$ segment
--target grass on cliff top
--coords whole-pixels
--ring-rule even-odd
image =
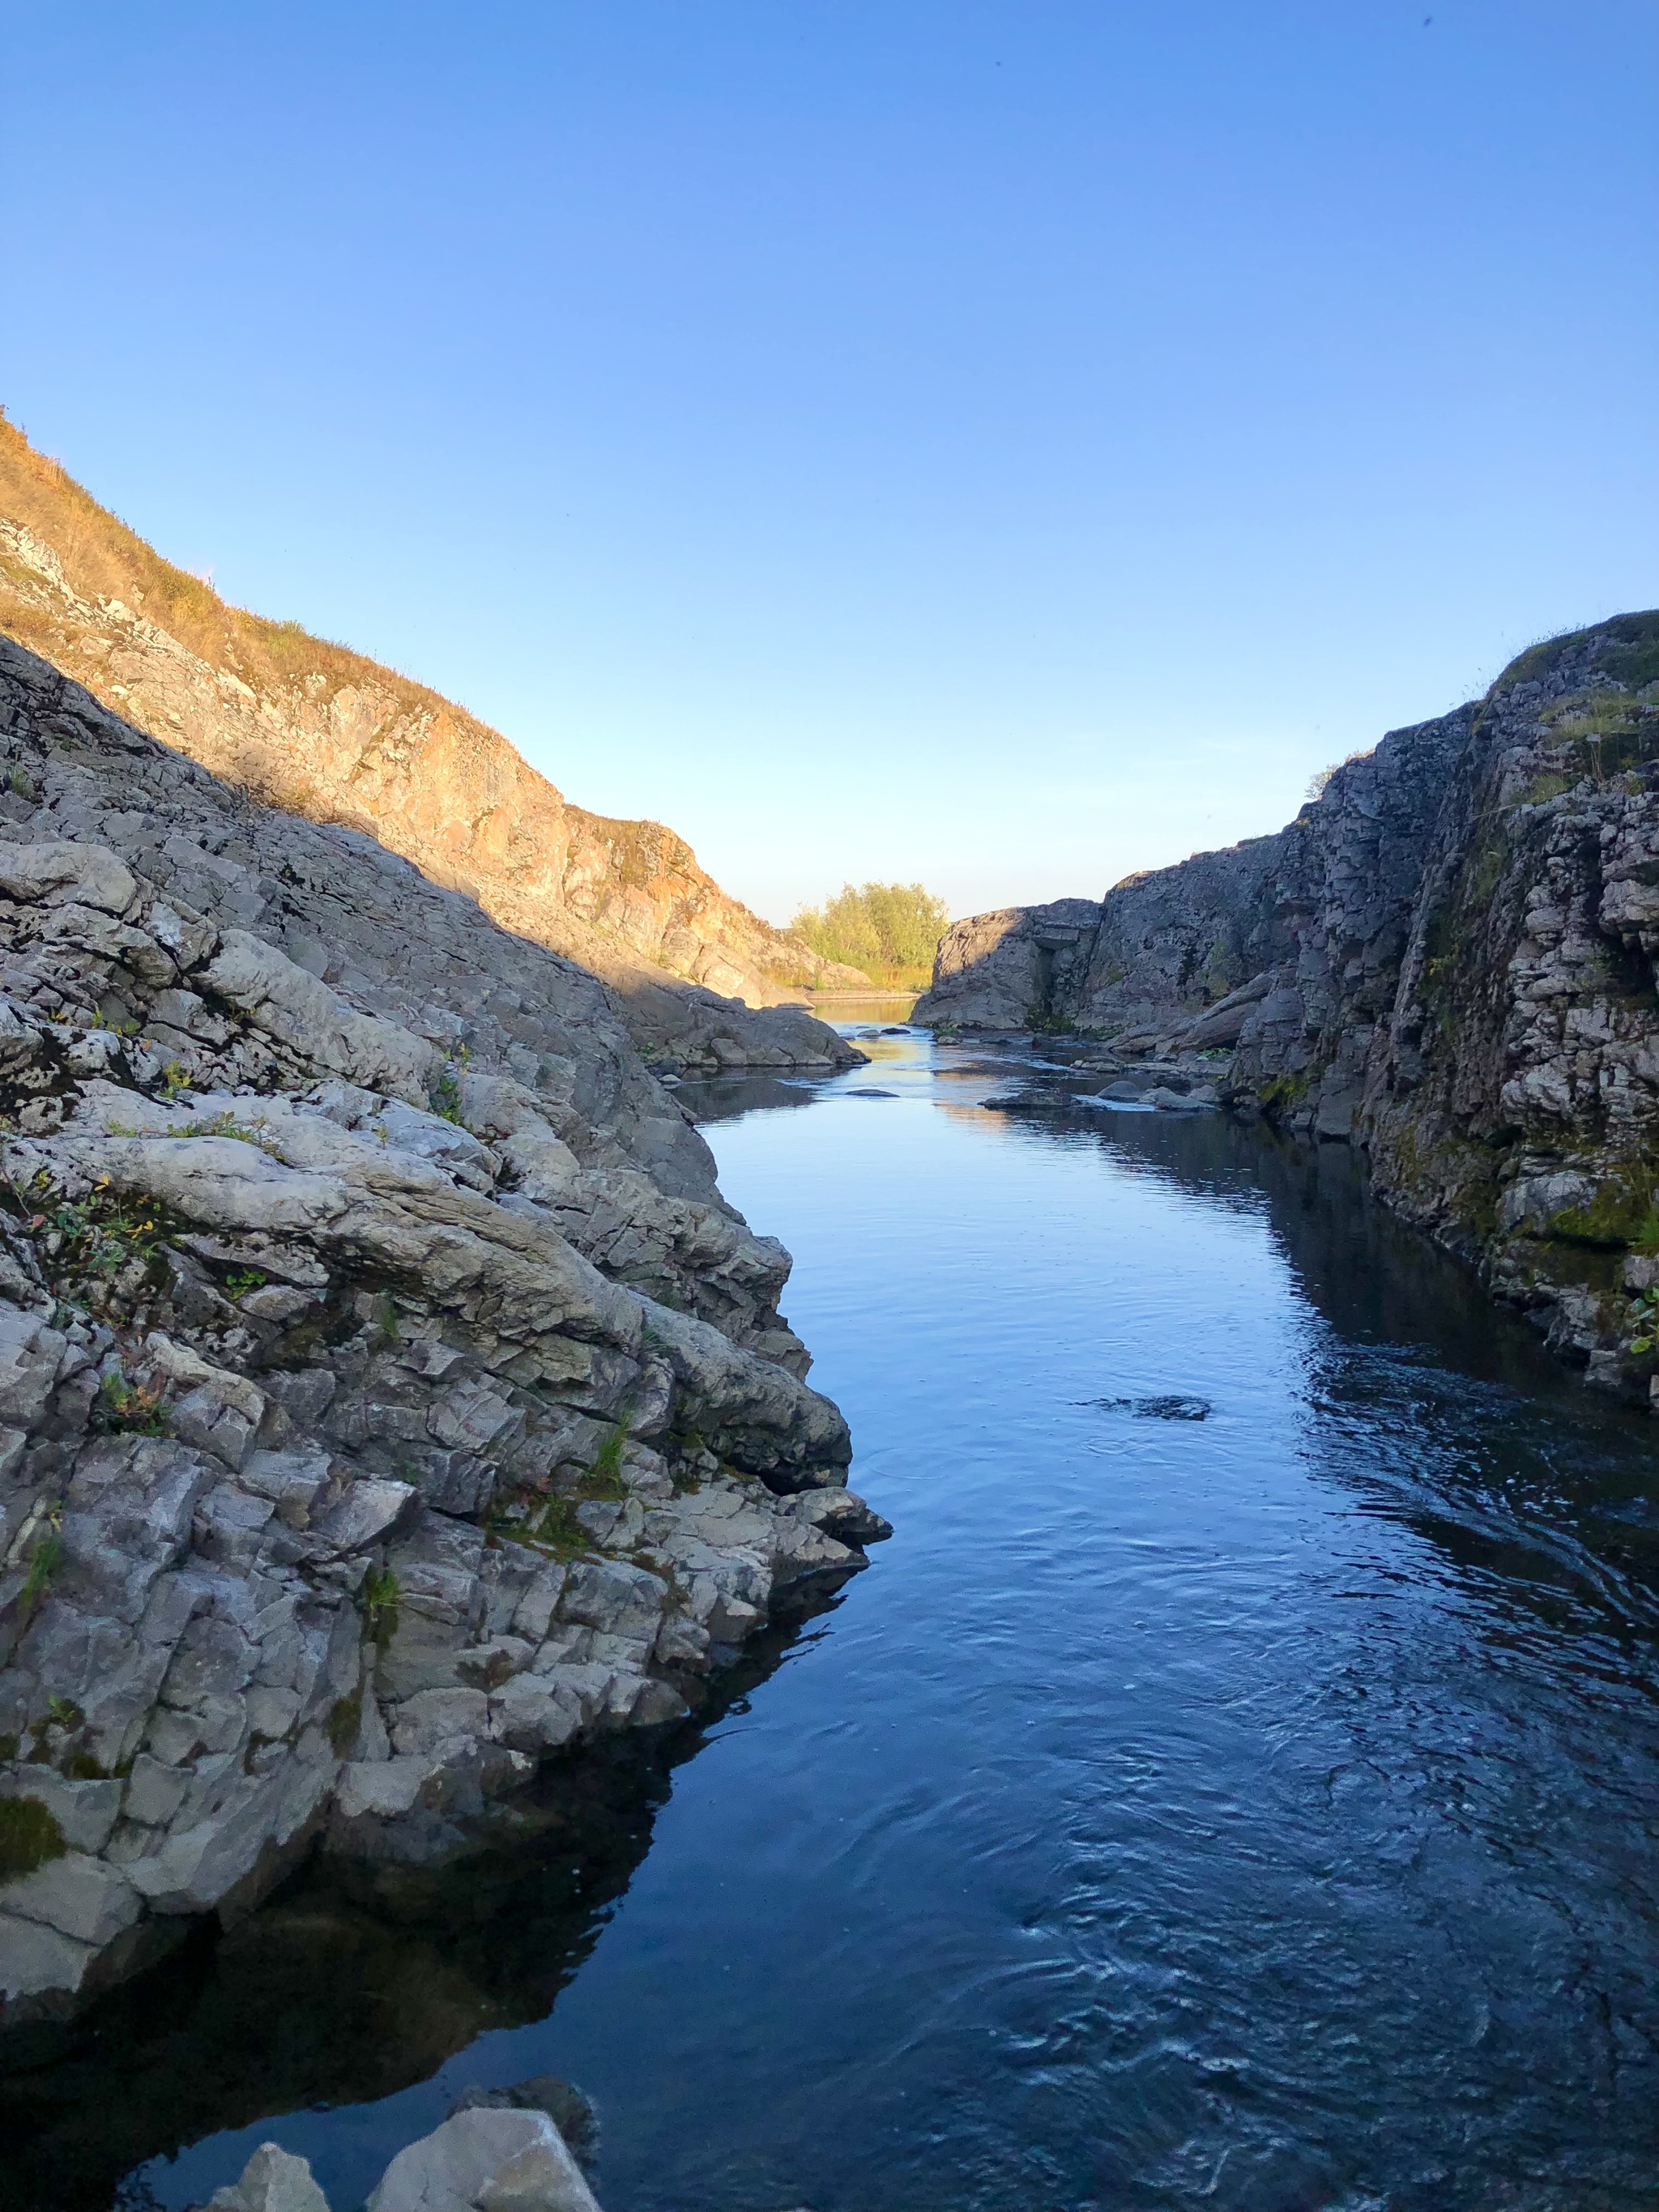
[[[1659,609],[1615,616],[1603,623],[1534,642],[1507,665],[1492,685],[1493,693],[1525,682],[1540,680],[1553,671],[1568,653],[1592,644],[1591,665],[1634,690],[1659,679]]]
[[[0,512],[25,526],[55,552],[71,587],[83,599],[116,599],[169,632],[216,669],[229,671],[255,689],[280,690],[307,680],[314,696],[327,697],[349,685],[390,692],[404,709],[449,714],[470,724],[474,719],[426,687],[335,641],[317,637],[295,621],[273,621],[225,603],[207,582],[166,561],[123,521],[103,507],[53,459],[38,453],[0,409]]]
[[[299,686],[311,700],[324,703],[346,688],[372,690],[392,699],[397,712],[439,717],[487,744],[508,742],[462,708],[426,686],[337,641],[318,637],[296,621],[274,621],[224,602],[207,582],[167,561],[51,459],[36,451],[0,407],[0,514],[26,527],[56,554],[72,591],[87,602],[116,599],[173,635],[216,670],[229,672],[257,691],[280,693]],[[662,872],[688,876],[694,896],[720,890],[698,866],[691,848],[665,824],[600,817],[573,806],[571,815],[610,850],[617,875],[624,884],[645,884]],[[24,645],[64,665],[63,624],[31,607],[22,594],[37,578],[0,557],[0,601],[8,629]],[[729,902],[764,955],[780,934],[735,901]],[[278,803],[307,812],[301,793],[273,795]]]

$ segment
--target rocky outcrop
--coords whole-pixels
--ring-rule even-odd
[[[793,933],[776,930],[720,890],[683,841],[660,823],[610,820],[571,805],[501,737],[449,701],[347,649],[223,605],[205,585],[170,568],[0,418],[0,629],[86,686],[107,708],[272,807],[360,831],[415,864],[429,879],[471,896],[501,925],[568,956],[613,984],[640,1041],[675,1047],[725,1038],[725,1064],[782,1065],[826,1049],[823,1030],[805,1021],[754,1024],[742,1008],[776,1006],[815,986],[868,987],[862,972],[824,961]],[[732,1051],[747,1043],[755,1052],[740,1064]]]
[[[930,990],[921,1000],[912,1018],[934,1025],[1013,1030],[1048,1024],[1054,1007],[1075,998],[1097,933],[1101,908],[1096,902],[1077,897],[1033,908],[1002,909],[951,924],[938,945]]]
[[[432,2133],[399,2152],[367,2200],[365,2212],[599,2212],[582,2169],[550,2116],[541,2109],[482,2104],[463,2106]],[[330,2212],[307,2160],[268,2142],[258,2148],[236,2183],[216,2191],[206,2212]]]
[[[1032,990],[1024,1023],[1091,1034],[1118,1054],[1216,1081],[1237,1110],[1265,1113],[1296,1132],[1364,1146],[1376,1187],[1392,1206],[1476,1264],[1496,1291],[1524,1309],[1592,1381],[1644,1400],[1654,1390],[1659,1296],[1659,614],[1621,617],[1530,649],[1474,704],[1383,738],[1372,753],[1346,763],[1283,832],[1120,884],[1092,911],[1081,901],[957,925],[941,947],[935,984],[913,1019],[1003,1029],[1022,988]],[[1074,945],[1044,973],[1036,964],[1057,915],[1078,930]]]
[[[844,1488],[849,1439],[837,1409],[804,1384],[808,1356],[777,1310],[788,1256],[720,1200],[704,1143],[633,1045],[605,986],[353,832],[265,813],[10,647],[0,668],[0,2023],[60,2014],[163,1950],[194,1915],[241,1913],[313,1843],[371,1857],[440,1858],[550,1750],[684,1713],[702,1675],[763,1623],[780,1587],[853,1571],[885,1526]]]

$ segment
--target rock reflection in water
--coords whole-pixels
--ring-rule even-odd
[[[234,2176],[264,2135],[305,2151],[307,2112],[361,2105],[348,2171],[367,2188],[402,2144],[438,2124],[462,2088],[483,2079],[488,2061],[475,2058],[448,2080],[444,2063],[492,2032],[543,2019],[582,1963],[648,1848],[675,1772],[802,1640],[807,1623],[841,1603],[840,1591],[805,1587],[712,1686],[709,1704],[694,1722],[615,1737],[549,1765],[536,1788],[508,1802],[466,1856],[441,1869],[316,1861],[255,1913],[216,1940],[202,1930],[160,1970],[121,1990],[61,2038],[56,2051],[14,2045],[0,2080],[0,2205],[46,2212],[106,2212],[125,2175],[118,2203],[134,2212],[155,2201],[143,2166],[194,2144],[201,2200]],[[246,2142],[215,2145],[211,2138],[240,2129]],[[356,2202],[335,2180],[336,2205]]]
[[[40,2203],[91,2212],[119,2155],[249,2123],[139,2177],[173,2212],[236,2172],[261,2133],[307,2149],[342,2209],[471,2081],[556,2072],[594,2094],[605,2122],[599,2195],[627,2212],[753,2212],[807,2201],[829,2212],[1650,2212],[1659,2157],[1659,1930],[1651,1842],[1659,1743],[1657,1428],[1586,1391],[1461,1269],[1374,1206],[1345,1146],[1309,1151],[1212,1115],[986,1112],[979,1101],[1044,1078],[1027,1057],[872,1036],[872,1066],[714,1121],[725,1188],[797,1255],[787,1303],[859,1441],[859,1487],[896,1528],[834,1621],[684,1768],[604,1802],[615,1851],[528,1838],[519,1867],[480,1858],[475,1893],[392,1901],[303,1886],[280,1901],[268,1964],[255,1927],[226,1942],[212,1970],[247,1947],[240,1983],[155,1984],[157,2016],[21,2084],[7,2109],[75,2181]],[[899,1094],[878,1108],[842,1094],[873,1083]]]

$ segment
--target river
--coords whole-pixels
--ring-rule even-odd
[[[807,1090],[763,1080],[701,1093],[727,1194],[797,1256],[786,1309],[854,1431],[854,1482],[896,1530],[828,1611],[774,1636],[717,1711],[650,1756],[624,1746],[483,1869],[399,1895],[334,1872],[309,1875],[239,1932],[159,1976],[79,2054],[38,2073],[27,2170],[62,2207],[99,2203],[99,2178],[132,2166],[124,2202],[177,2208],[207,2197],[267,2136],[307,2154],[339,2212],[467,2085],[561,2073],[598,2100],[607,2212],[932,2212],[932,2207],[1166,2212],[1651,2212],[1659,2187],[1659,1492],[1653,1426],[1577,1387],[1459,1270],[1370,1204],[1346,1148],[1296,1149],[1217,1115],[984,1104],[1019,1088],[1007,1060],[906,1034],[872,1039],[872,1066]]]

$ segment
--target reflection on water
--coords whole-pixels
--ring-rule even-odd
[[[697,1754],[712,1730],[744,1712],[752,1690],[823,1631],[806,1625],[836,1609],[842,1594],[809,1585],[718,1679],[705,1713],[672,1729],[631,1733],[549,1765],[537,1784],[480,1831],[471,1855],[443,1871],[325,1863],[311,1866],[258,1912],[218,1939],[204,1927],[182,1956],[122,1990],[35,2064],[20,2042],[0,2080],[0,2205],[103,2212],[124,2175],[123,2206],[185,2203],[206,2199],[270,2135],[319,2159],[338,2212],[350,2212],[399,2148],[440,2123],[465,2087],[517,2078],[488,2057],[495,2033],[541,2020],[586,1959],[647,1850],[676,1768]]]
[[[775,1674],[702,1735],[696,1759],[653,1775],[483,1865],[467,1893],[400,1899],[306,1886],[219,1950],[210,2005],[173,1977],[176,2029],[125,2028],[33,2086],[67,2142],[68,2093],[134,2156],[205,2137],[140,2179],[169,2208],[206,2196],[265,2134],[307,2151],[343,2212],[393,2142],[427,2127],[461,2085],[556,2071],[594,2094],[605,2123],[600,2193],[619,2212],[1040,2207],[1348,2212],[1651,2212],[1659,2134],[1659,1932],[1653,1850],[1659,1776],[1659,1532],[1652,1426],[1578,1389],[1460,1273],[1371,1206],[1344,1147],[1308,1154],[1216,1117],[1068,1110],[1058,1093],[1032,1112],[983,1109],[1012,1089],[1006,1061],[902,1037],[867,1042],[873,1064],[799,1093],[813,1110],[704,1114],[731,1196],[798,1255],[787,1309],[854,1425],[857,1482],[897,1534]],[[122,2034],[140,2046],[124,2087]]]
[[[875,994],[866,997],[836,997],[830,994],[814,1002],[814,1011],[861,1045],[865,1042],[862,1032],[868,1029],[905,1024],[919,994],[912,991]]]

